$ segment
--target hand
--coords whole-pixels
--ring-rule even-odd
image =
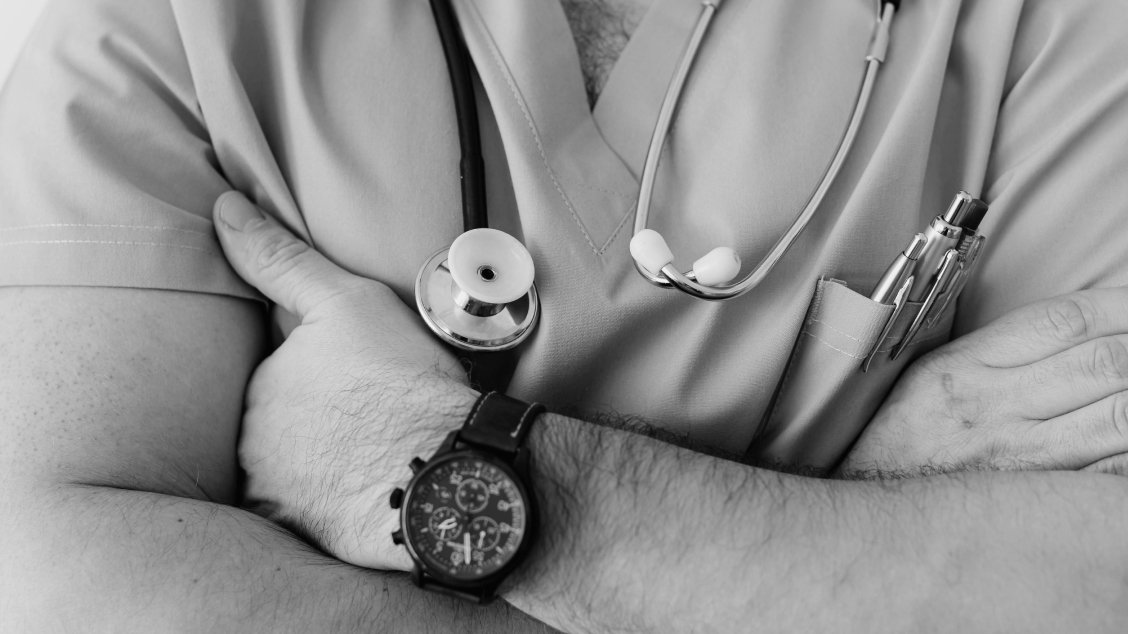
[[[1093,470],[1120,473],[1125,471],[1128,435],[1128,288],[1086,290],[1024,306],[922,357],[906,371],[838,470],[843,477],[908,476],[963,470]]]
[[[234,191],[216,201],[216,226],[223,249],[233,267],[244,279],[301,321],[283,344],[257,368],[249,384],[238,455],[247,475],[245,494],[249,502],[343,561],[370,568],[408,570],[411,564],[405,550],[392,544],[389,533],[399,526],[397,515],[388,505],[389,493],[409,480],[408,462],[416,455],[430,456],[448,433],[460,426],[476,397],[457,358],[426,329],[419,317],[384,284],[347,273],[298,239]]]

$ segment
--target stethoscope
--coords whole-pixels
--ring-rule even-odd
[[[485,181],[477,110],[473,91],[469,57],[449,0],[430,0],[451,78],[460,137],[462,197],[464,231],[450,246],[429,257],[416,279],[416,299],[419,312],[432,331],[449,344],[468,351],[498,351],[513,348],[526,339],[535,327],[540,312],[532,257],[520,241],[501,231],[489,229],[485,200]],[[900,4],[899,0],[876,0],[877,16],[873,40],[865,58],[867,67],[852,114],[835,154],[800,214],[756,267],[738,282],[730,283],[742,269],[739,256],[730,247],[717,247],[696,261],[690,270],[681,273],[673,264],[675,257],[662,236],[647,226],[658,165],[684,85],[720,0],[702,0],[701,10],[666,91],[644,163],[630,251],[639,274],[659,288],[675,288],[700,299],[713,300],[733,299],[757,286],[781,260],[810,221],[839,172],[853,144],[872,95],[878,69],[885,60],[893,17]]]

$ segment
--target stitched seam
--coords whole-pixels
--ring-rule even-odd
[[[633,217],[637,207],[637,201],[626,213],[612,234],[598,252],[602,256],[615,240],[629,219]]]
[[[491,392],[482,396],[475,404],[470,414],[466,423],[466,427],[472,427],[481,409],[482,404],[496,392]]]
[[[51,240],[47,241],[26,241],[0,242],[0,246],[8,246],[38,244],[102,244],[123,245],[146,246],[172,247],[192,250],[207,253],[212,253],[209,250],[193,246],[165,243],[145,242],[123,241],[105,241],[83,240]]]
[[[778,410],[783,400],[786,388],[796,364],[796,357],[800,351],[801,343],[801,334],[790,355],[777,393],[771,406],[771,410],[766,421],[761,426],[762,429],[756,431],[756,437],[770,426],[776,418]],[[812,301],[813,307],[811,315],[817,315],[822,301],[822,294],[819,284],[822,280],[821,276],[816,286],[816,290]],[[800,334],[807,332],[803,329]]]
[[[560,178],[560,182],[572,184],[592,191],[604,193],[622,198],[633,202],[636,201],[636,197],[609,190],[591,186],[579,181],[571,179]]]
[[[827,328],[847,338],[861,343],[866,343],[863,339],[854,337],[832,326],[827,322],[816,319],[812,319],[810,323],[816,323],[823,324]]]
[[[820,338],[808,331],[804,330],[802,334],[810,336],[819,342],[834,350],[854,359],[864,359],[866,355],[859,356],[851,354],[832,345],[826,341]]]
[[[564,192],[549,163],[542,144],[530,114],[513,81],[502,62],[499,51],[496,47],[491,37],[485,29],[482,18],[472,3],[467,3],[478,19],[480,29],[484,32],[487,45],[490,50],[493,60],[509,86],[515,101],[519,106],[526,120],[547,172],[557,191],[593,252],[598,256],[600,252],[592,240]]]
[[[510,435],[511,438],[516,438],[526,423],[531,412],[538,408],[536,403],[531,403],[521,416],[518,425]]]
[[[114,228],[138,230],[161,230],[188,233],[208,237],[212,234],[198,231],[169,227],[147,226],[139,226],[112,224],[79,224],[57,223],[55,224],[45,224],[4,227],[0,227],[0,232],[31,229],[46,228]]]

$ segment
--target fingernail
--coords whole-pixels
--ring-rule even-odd
[[[257,207],[240,194],[226,195],[222,202],[219,215],[225,224],[237,231],[242,231],[251,223],[256,220],[262,220],[263,216]]]

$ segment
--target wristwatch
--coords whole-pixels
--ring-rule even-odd
[[[406,489],[396,489],[390,498],[391,507],[400,511],[400,529],[391,534],[395,545],[405,545],[414,563],[412,578],[417,586],[482,604],[492,601],[501,582],[518,566],[528,552],[537,534],[537,509],[528,474],[528,451],[522,445],[534,420],[546,409],[540,404],[527,404],[492,391],[479,397],[462,428],[451,433],[428,461],[416,457],[409,463],[414,475]]]

